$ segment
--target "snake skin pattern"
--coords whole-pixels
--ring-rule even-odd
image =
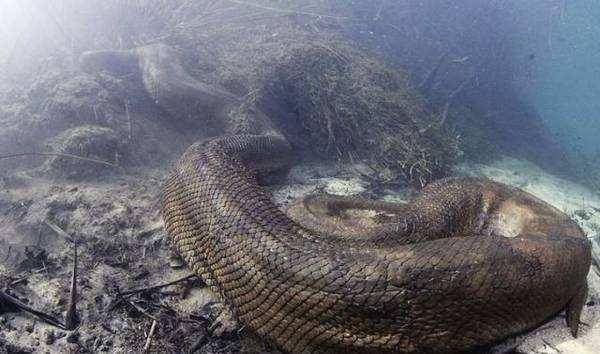
[[[286,352],[365,352],[440,353],[472,350],[534,327],[563,309],[567,310],[567,322],[575,336],[587,290],[586,277],[590,264],[590,244],[578,226],[563,213],[523,191],[483,179],[449,179],[430,184],[417,199],[403,206],[345,198],[326,197],[307,201],[307,211],[340,214],[351,208],[386,211],[391,215],[379,224],[367,226],[364,233],[336,229],[321,233],[292,220],[273,203],[269,193],[258,184],[263,177],[286,170],[290,165],[291,148],[284,138],[277,136],[238,135],[215,138],[192,145],[180,159],[164,188],[162,211],[171,245],[195,272],[231,305],[238,320],[248,329],[269,340]]]

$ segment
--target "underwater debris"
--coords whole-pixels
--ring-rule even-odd
[[[100,73],[102,74],[95,75],[80,74],[58,83],[48,91],[38,92],[38,95],[46,95],[40,106],[40,125],[53,132],[57,132],[81,125],[98,125],[105,126],[117,123],[119,117],[123,114],[125,107],[124,97],[128,97],[127,86],[131,86],[135,83],[127,83],[116,77]]]
[[[272,68],[264,74],[254,102],[268,112],[276,104],[279,115],[273,114],[289,140],[298,147],[325,158],[335,158],[348,161],[364,160],[380,169],[392,171],[388,176],[389,180],[403,179],[414,185],[422,186],[434,179],[444,177],[460,154],[459,141],[456,133],[443,125],[443,121],[428,112],[417,91],[412,89],[405,73],[387,67],[376,59],[349,47],[342,42],[333,42],[320,45],[308,44],[294,48],[280,57],[274,58],[267,65]]]
[[[217,87],[212,88],[190,76],[179,63],[178,56],[172,48],[161,44],[137,48],[133,51],[97,52],[85,53],[82,63],[92,71],[99,70],[109,56],[131,58],[132,52],[139,57],[142,79],[149,96],[154,98],[156,104],[175,121],[187,119],[188,127],[196,126],[212,133],[211,124],[227,133],[260,131],[262,110],[297,148],[327,159],[352,160],[359,159],[392,171],[390,180],[403,179],[415,185],[423,186],[429,181],[445,176],[460,152],[456,134],[443,124],[448,112],[441,119],[429,113],[418,93],[412,89],[406,74],[388,67],[368,54],[352,48],[344,41],[332,39],[328,41],[297,42],[272,56],[266,56],[256,69],[257,74],[247,73],[245,86],[250,90],[243,101]],[[428,130],[437,130],[432,135]],[[403,142],[394,144],[395,139]]]
[[[48,142],[48,146],[59,155],[49,157],[42,168],[44,171],[49,172],[53,175],[63,177],[69,179],[82,179],[104,175],[109,172],[114,171],[114,167],[119,165],[119,160],[126,156],[127,151],[113,130],[109,128],[90,125],[79,126],[65,131]],[[74,159],[67,156],[61,156],[60,154],[65,154],[83,157],[84,159]],[[104,164],[100,164],[95,161],[90,161],[90,159],[107,162]]]
[[[62,329],[67,328],[61,322],[52,316],[44,312],[35,309],[3,290],[0,290],[0,309],[2,314],[6,309],[10,310],[10,307],[16,308],[17,310],[29,313],[40,319],[42,321],[48,324]]]
[[[425,94],[429,93],[437,77],[437,73],[445,61],[449,53],[444,53],[439,59],[437,63],[430,71],[425,77],[419,86],[418,85],[419,90]]]

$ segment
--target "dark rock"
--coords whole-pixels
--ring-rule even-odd
[[[77,343],[79,340],[80,335],[79,332],[75,331],[73,331],[67,335],[66,339],[68,343]]]
[[[55,334],[53,330],[47,330],[45,333],[45,344],[50,345],[51,345],[55,342],[56,338]]]
[[[184,267],[186,265],[185,264],[182,258],[176,254],[175,253],[171,253],[169,256],[169,266],[173,269],[180,269]]]
[[[87,347],[90,348],[94,348],[97,343],[97,340],[99,340],[99,338],[95,336],[91,335],[89,336],[84,336],[82,340],[83,344]]]

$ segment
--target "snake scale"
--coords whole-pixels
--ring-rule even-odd
[[[322,234],[293,221],[272,202],[269,193],[259,184],[261,177],[289,167],[291,150],[285,139],[278,136],[237,135],[214,138],[192,145],[179,160],[165,186],[162,211],[171,243],[191,268],[230,303],[238,319],[244,326],[289,352],[403,352],[416,353],[461,352],[494,342],[536,326],[562,309],[567,308],[567,320],[573,334],[577,333],[579,317],[587,292],[586,277],[590,264],[590,244],[578,226],[564,214],[538,199],[520,190],[482,179],[450,179],[429,184],[419,197],[407,205],[394,207],[384,203],[329,197],[311,202],[309,206],[341,211],[353,208],[393,212],[391,217],[362,235],[346,235],[333,231]]]
[[[202,83],[188,75],[173,49],[160,43],[125,51],[102,51],[83,53],[79,63],[88,72],[108,71],[138,79],[154,102],[172,119],[189,127],[199,125],[226,135],[197,142],[185,152],[173,170],[163,190],[162,212],[171,246],[199,276],[228,302],[242,325],[288,352],[433,353],[460,352],[477,349],[535,327],[565,308],[570,331],[576,336],[587,291],[586,277],[591,261],[591,245],[579,227],[565,214],[521,190],[482,179],[448,179],[429,184],[413,202],[403,205],[329,196],[308,197],[284,214],[272,201],[269,193],[259,184],[264,177],[285,172],[291,165],[291,147],[259,109],[247,116],[242,130],[257,135],[242,135],[230,112],[240,105],[240,99],[223,90]],[[370,223],[352,216],[351,210],[370,210],[386,216]]]

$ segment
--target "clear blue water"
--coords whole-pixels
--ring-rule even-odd
[[[546,24],[531,30],[532,37],[522,39],[523,43],[515,55],[527,60],[529,55],[533,55],[529,82],[525,84],[524,94],[540,115],[543,121],[559,141],[572,151],[592,154],[598,151],[600,138],[600,2],[596,0],[584,0],[568,1],[556,2],[553,9],[544,15],[536,14],[539,4],[528,9],[529,4],[523,4],[523,21],[530,24],[540,24],[542,16],[546,16]]]

